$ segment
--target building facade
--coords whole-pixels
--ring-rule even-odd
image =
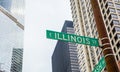
[[[1,6],[11,13],[14,17],[16,17],[19,22],[23,24],[24,24],[24,18],[25,4],[25,0],[0,0],[0,6]]]
[[[105,1],[101,0],[100,2],[99,0],[99,4],[101,11],[104,21],[107,32],[110,40],[113,51],[115,55],[115,57],[117,62],[120,61],[120,0],[113,0]],[[102,7],[103,4],[104,7]]]
[[[113,51],[115,55],[116,61],[117,63],[120,59],[120,34],[119,36],[120,32],[120,1],[118,0],[96,0],[98,1],[101,12],[105,25],[107,31],[111,44]],[[75,31],[76,34],[79,35],[86,36],[94,38],[98,38],[99,35],[98,34],[94,18],[94,16],[90,0],[70,0],[70,2],[72,13],[73,22]],[[99,47],[94,47],[82,45],[78,44],[77,48],[78,50],[78,59],[79,59],[78,61],[80,66],[79,67],[80,71],[85,72],[91,72],[94,68],[95,66],[103,56],[102,51]]]
[[[4,70],[6,72],[10,72],[11,65],[12,53],[12,49],[15,48],[23,48],[23,28],[22,30],[21,26],[23,27],[17,20],[14,16],[10,15],[12,14],[10,13],[2,7],[0,5],[0,62],[2,65],[2,70]]]
[[[2,64],[1,70],[5,72],[10,72],[12,59],[12,52],[13,48],[23,48],[23,37],[24,33],[23,32],[24,28],[23,24],[24,26],[24,10],[25,6],[24,2],[25,4],[24,0],[0,0],[0,64]]]
[[[25,16],[24,18],[25,14],[24,15],[25,11],[24,13],[25,9],[25,0],[12,0],[11,4],[11,8],[10,11],[14,17],[16,17],[20,23],[24,24],[24,20]]]
[[[22,72],[22,65],[23,61],[22,63],[23,59],[23,49],[21,48],[13,48],[12,55],[12,59],[11,63],[12,61],[11,67],[11,71],[9,72]]]
[[[80,72],[78,62],[77,53],[77,49],[76,44],[68,42],[61,41],[59,40],[56,45],[54,52],[52,56],[52,72]],[[72,21],[65,21],[63,28],[61,32],[72,34],[74,34],[73,24]]]
[[[0,0],[0,5],[6,9],[6,10],[10,11],[11,7],[12,0]]]

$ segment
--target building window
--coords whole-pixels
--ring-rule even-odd
[[[106,19],[106,25],[108,25],[108,21]]]
[[[114,45],[113,39],[112,41],[112,45]]]
[[[98,35],[98,32],[96,30],[96,35]]]
[[[116,8],[119,8],[120,10],[120,4],[115,4]]]
[[[113,22],[112,20],[113,24],[118,24],[116,25],[120,24],[118,20],[113,20]]]
[[[115,13],[116,12],[114,8],[109,8],[109,11]]]
[[[103,0],[99,0],[101,4],[102,1]]]
[[[112,20],[111,24],[110,22],[111,27],[114,25],[120,25],[119,21],[117,20]]]
[[[117,38],[120,38],[120,34],[117,34]]]
[[[118,18],[116,14],[111,14],[111,17],[117,19]]]
[[[112,29],[113,34],[116,32],[120,32],[120,27],[114,27],[113,31]]]
[[[113,6],[113,3],[112,2],[108,2],[108,6]]]
[[[115,41],[119,39],[120,39],[120,34],[116,34],[115,39]]]
[[[114,0],[114,2],[120,2],[120,0]]]
[[[107,9],[108,6],[112,6],[113,7],[114,6],[112,2],[107,2],[105,6]]]
[[[110,28],[108,26],[108,32],[110,32]]]
[[[118,14],[120,14],[120,9],[117,9]]]
[[[113,34],[115,33],[115,29],[112,30]]]
[[[120,57],[120,53],[119,51],[119,55]]]
[[[103,15],[105,12],[104,8],[102,11]]]
[[[104,19],[106,19],[106,15],[104,15]]]
[[[105,4],[106,1],[107,0],[103,0]]]
[[[119,60],[118,57],[118,55],[116,55],[116,59]]]
[[[117,34],[114,38],[116,42],[117,39],[118,40]]]
[[[86,72],[86,69],[83,71]]]
[[[116,54],[116,49],[114,47],[114,51]]]
[[[111,18],[118,19],[117,15],[116,14],[112,14],[109,16],[109,20],[113,19]]]
[[[120,27],[115,27],[115,30],[118,32],[120,32]]]
[[[103,2],[101,5],[101,8],[103,8]]]
[[[109,35],[111,39],[112,37],[111,32]]]
[[[119,49],[120,47],[120,42],[118,42],[117,45],[117,49]]]
[[[98,56],[99,52],[98,49],[97,49],[96,53]]]

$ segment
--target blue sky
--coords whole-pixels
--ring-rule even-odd
[[[46,37],[46,30],[52,30],[60,32],[64,23],[65,20],[72,20],[70,5],[69,0],[26,0],[26,4],[25,19],[25,25],[24,42],[24,49],[23,72],[52,72],[51,58],[55,45],[57,41],[48,39]]]

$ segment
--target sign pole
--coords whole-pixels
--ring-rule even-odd
[[[105,58],[106,64],[106,68],[108,72],[119,72],[119,70],[116,62],[115,59],[112,49],[110,43],[106,30],[104,25],[104,21],[103,21],[99,6],[97,1],[99,0],[91,0],[92,7],[93,9],[93,13],[95,18],[97,29],[99,36],[100,40],[101,38],[102,47],[101,47]]]

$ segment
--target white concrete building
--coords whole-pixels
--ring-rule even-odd
[[[116,61],[119,61],[120,59],[120,1],[118,0],[98,0],[99,5],[101,10],[102,17],[103,17],[106,29],[109,36],[109,37],[113,51],[115,55]],[[74,25],[75,33],[78,35],[82,36],[86,36],[94,38],[98,38],[98,34],[95,22],[93,13],[90,0],[70,0],[71,5],[72,15]],[[80,55],[78,55],[80,68],[81,72],[92,72],[92,71],[97,63],[98,63],[101,57],[103,56],[102,51],[99,47],[94,47],[83,45],[78,44],[78,54]]]

